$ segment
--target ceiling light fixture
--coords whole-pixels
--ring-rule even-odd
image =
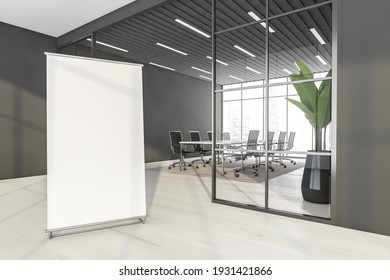
[[[212,78],[201,75],[198,76],[200,77],[208,80],[212,80]]]
[[[257,21],[260,21],[261,19],[261,18],[257,16],[254,12],[250,11],[252,12],[248,12],[248,13],[251,17]],[[274,33],[276,31],[274,30],[270,27],[269,26],[269,31],[270,33]],[[259,23],[265,28],[266,28],[266,23],[264,22]]]
[[[228,66],[228,64],[222,61],[218,60],[215,61],[223,65]],[[212,60],[212,57],[211,56],[207,56],[208,59]]]
[[[229,75],[229,77],[230,77],[237,80],[241,81],[245,81],[243,79],[236,77],[232,75]]]
[[[320,35],[315,28],[311,28],[310,30],[319,42],[324,45],[325,43],[326,45],[326,43]]]
[[[248,12],[248,13],[251,17],[257,21],[260,21],[262,19],[255,14],[255,13],[251,11],[252,12]]]
[[[255,57],[256,57],[255,55],[248,51],[237,45],[234,45],[235,48],[254,58]]]
[[[206,73],[211,75],[212,73],[208,71],[195,67],[191,66],[192,69]]]
[[[317,59],[324,65],[327,65],[326,61],[319,55],[316,55]]]
[[[269,26],[269,31],[270,33],[274,33],[276,31],[270,27]],[[267,23],[264,22],[260,23],[264,28],[266,28],[266,24]]]
[[[261,72],[254,69],[250,67],[246,66],[245,68],[257,74],[261,74]]]
[[[210,38],[211,36],[204,32],[194,27],[183,21],[179,19],[175,19],[175,21],[192,30],[198,33],[207,38]]]
[[[111,48],[116,49],[123,52],[128,52],[128,50],[124,49],[111,45],[104,43],[100,41],[96,41],[96,43],[101,45],[106,46]],[[88,41],[93,41],[89,38],[87,38]]]
[[[173,51],[179,53],[183,55],[186,55],[187,57],[188,54],[173,48],[166,45],[160,43],[156,43],[156,45],[160,46]]]
[[[294,74],[292,72],[286,69],[284,69],[282,70],[291,75],[292,74]]]
[[[149,62],[149,64],[159,67],[173,71],[175,71],[175,69],[161,65],[151,62]]]

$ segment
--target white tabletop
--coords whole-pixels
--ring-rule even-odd
[[[216,143],[218,145],[226,145],[243,144],[247,142],[247,140],[217,140]],[[212,141],[181,141],[180,144],[187,145],[192,145],[196,144],[205,145],[211,145],[212,143]]]
[[[239,139],[237,140],[217,140],[216,143],[218,145],[231,145],[246,144],[248,140],[244,139]],[[212,141],[181,141],[180,144],[187,145],[192,145],[196,144],[203,145],[211,145],[212,143]],[[260,144],[264,144],[265,140],[261,139],[256,143]]]

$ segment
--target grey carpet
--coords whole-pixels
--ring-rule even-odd
[[[256,182],[260,183],[265,181],[265,167],[263,166],[258,167],[258,176],[256,177],[253,171],[248,168],[244,170],[239,172],[240,176],[235,178],[234,170],[241,165],[241,162],[234,162],[232,163],[225,163],[225,169],[227,172],[227,174],[223,175],[222,168],[220,164],[217,165],[217,178],[220,179],[233,180],[247,182]],[[202,164],[198,163],[198,169],[194,166],[189,167],[188,166],[186,170],[180,171],[179,167],[177,166],[171,169],[166,166],[157,168],[149,169],[156,171],[181,174],[184,174],[192,176],[198,176],[211,177],[211,165],[207,165],[203,168]],[[278,163],[273,163],[274,170],[273,172],[269,171],[269,178],[271,179],[304,167],[304,163],[299,162],[294,165],[286,161],[285,162],[288,167],[285,168]],[[246,160],[245,164],[249,164],[253,162],[247,161]]]

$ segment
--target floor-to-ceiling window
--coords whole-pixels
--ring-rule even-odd
[[[281,0],[240,1],[236,0],[222,1],[216,0],[216,82],[223,86],[215,92],[222,95],[222,130],[235,140],[242,140],[241,144],[231,145],[224,153],[222,158],[223,164],[219,173],[217,167],[215,192],[217,201],[268,211],[326,218],[330,218],[330,167],[331,145],[331,117],[332,9],[332,1],[311,0],[307,1]],[[250,131],[259,131],[258,142],[256,151],[245,151]]]

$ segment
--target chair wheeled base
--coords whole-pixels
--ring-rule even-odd
[[[180,166],[181,162],[180,161],[176,161],[178,162],[175,162],[169,165],[168,168],[169,170],[176,167],[176,165]],[[187,166],[190,167],[192,166],[192,163],[188,163],[184,161],[184,158],[182,162],[183,166],[183,170],[184,170],[188,169],[186,168]],[[196,168],[199,168],[197,165]]]

